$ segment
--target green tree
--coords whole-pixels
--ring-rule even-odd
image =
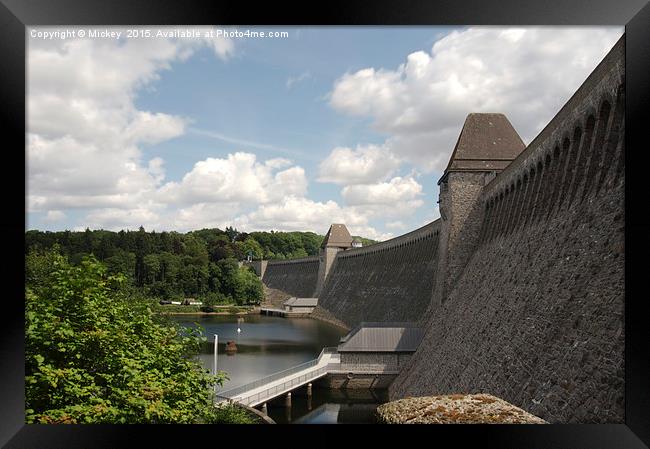
[[[234,228],[230,226],[227,226],[225,230],[226,235],[227,235],[230,242],[234,242],[239,234],[239,232]]]
[[[228,421],[234,416],[225,409],[216,410],[212,403],[212,389],[215,383],[222,384],[226,374],[211,375],[192,358],[205,338],[196,330],[185,329],[172,325],[152,313],[146,301],[130,298],[122,287],[125,279],[121,276],[108,276],[105,267],[92,257],[85,258],[79,266],[70,266],[62,255],[49,254],[53,269],[45,282],[29,282],[26,288],[25,343],[26,419],[27,423],[194,423]],[[28,271],[35,273],[40,262],[34,257],[28,261]]]
[[[259,304],[262,300],[264,295],[261,281],[254,271],[248,267],[243,267],[239,269],[237,277],[237,283],[235,299],[238,304],[249,303]]]
[[[264,251],[261,245],[253,238],[249,237],[244,241],[240,241],[236,242],[236,245],[239,249],[241,253],[246,259],[250,254],[253,260],[258,260],[263,258]]]
[[[161,267],[160,258],[157,254],[149,254],[144,257],[143,263],[144,267],[144,279],[147,284],[153,284],[159,277],[161,271]]]
[[[132,280],[134,279],[136,262],[136,257],[134,253],[122,249],[118,249],[114,255],[106,259],[104,262],[110,274],[121,274]]]

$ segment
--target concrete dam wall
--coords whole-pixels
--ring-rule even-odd
[[[262,280],[267,286],[285,292],[291,296],[302,297],[312,297],[315,291],[317,282],[319,267],[319,259],[316,255],[311,257],[288,260],[277,260],[269,261],[264,270]]]
[[[347,250],[337,254],[320,296],[318,304],[312,315],[317,318],[350,328],[362,321],[416,321],[423,316],[430,302],[434,283],[437,260],[439,221],[437,220],[428,225],[396,238],[366,247]]]
[[[481,190],[459,233],[471,236],[469,246],[448,245],[447,252],[462,252],[453,267],[438,266],[439,272],[454,271],[446,288],[436,288],[427,317],[426,332],[421,345],[390,388],[390,399],[422,395],[483,392],[496,395],[552,423],[624,423],[624,104],[624,37],[541,133],[512,163]],[[448,211],[458,207],[449,196]],[[449,236],[441,232],[441,248]],[[462,189],[461,182],[452,188]]]

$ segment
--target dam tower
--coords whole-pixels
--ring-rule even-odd
[[[434,297],[443,302],[449,287],[453,285],[466,264],[475,246],[482,221],[482,209],[477,205],[477,200],[484,186],[509,165],[525,148],[524,143],[505,115],[498,113],[472,113],[467,116],[447,167],[438,183],[440,187],[439,201],[439,210],[442,222],[439,255],[438,279],[444,280],[436,285]]]
[[[318,298],[330,270],[338,252],[352,248],[353,244],[353,239],[347,228],[344,224],[332,224],[329,229],[321,245],[319,252],[319,268],[316,289],[314,296]]]

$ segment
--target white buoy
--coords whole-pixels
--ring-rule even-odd
[[[238,326],[237,332],[240,333],[241,333],[241,330]]]

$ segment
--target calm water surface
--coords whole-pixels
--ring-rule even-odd
[[[335,346],[347,332],[339,327],[310,318],[286,318],[261,315],[231,316],[208,316],[176,315],[171,319],[186,327],[202,326],[208,341],[198,358],[206,369],[213,370],[214,333],[218,335],[218,349],[217,368],[227,373],[230,379],[218,391],[230,389],[311,360],[317,358],[324,346]],[[292,407],[286,408],[282,397],[269,402],[267,406],[269,416],[279,423],[315,423],[374,422],[373,413],[377,405],[386,402],[385,392],[368,390],[352,391],[321,389],[314,386],[311,400],[307,396],[305,387],[292,392]],[[234,341],[239,349],[235,354],[225,354],[226,341]],[[237,332],[238,326],[242,332]]]

